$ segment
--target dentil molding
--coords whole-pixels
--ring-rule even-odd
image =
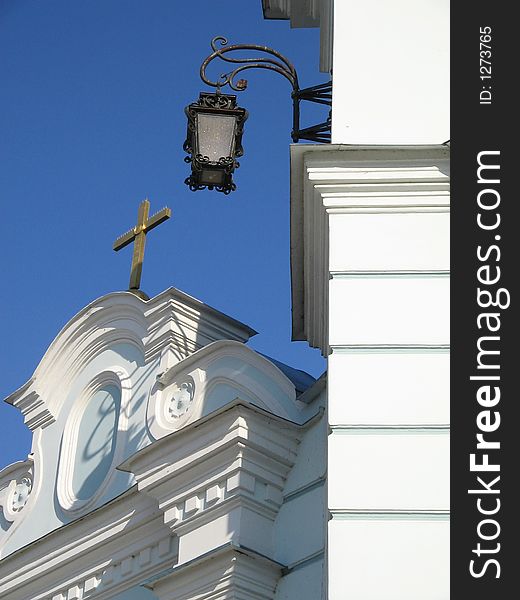
[[[165,523],[179,538],[179,563],[181,564],[227,543],[250,547],[257,552],[268,555],[272,550],[271,529],[283,500],[283,490],[287,476],[296,459],[298,446],[304,427],[237,399],[232,403],[144,448],[122,464],[119,468],[134,473],[139,490],[157,501]]]

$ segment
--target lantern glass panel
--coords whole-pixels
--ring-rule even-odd
[[[204,113],[199,113],[197,117],[197,129],[198,153],[209,158],[213,162],[218,162],[220,158],[233,156],[234,150],[234,142],[236,118],[233,116]]]
[[[204,185],[223,185],[225,177],[225,173],[220,169],[202,169],[200,173],[200,182]]]

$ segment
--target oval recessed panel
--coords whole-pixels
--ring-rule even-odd
[[[115,450],[122,392],[118,386],[111,384],[105,384],[91,395],[80,418],[77,435],[72,482],[72,490],[76,498],[81,501],[86,501],[94,495],[104,481],[111,467]]]

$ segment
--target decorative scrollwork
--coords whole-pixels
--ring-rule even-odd
[[[178,420],[189,412],[194,398],[195,390],[195,384],[192,377],[188,377],[179,384],[174,384],[170,392],[169,399],[167,403],[167,418],[172,421]]]
[[[184,158],[185,162],[191,164],[191,175],[184,180],[192,192],[207,189],[219,191],[226,195],[235,190],[236,186],[232,178],[234,170],[240,166],[236,158],[243,156],[242,138],[244,123],[247,118],[247,111],[236,104],[236,96],[222,94],[218,89],[216,93],[201,92],[198,101],[189,105],[185,109],[187,117],[187,133],[183,148],[188,155]],[[230,156],[211,158],[201,152],[198,146],[197,125],[198,117],[200,113],[209,114],[224,114],[235,117],[234,131],[230,146]],[[212,175],[209,179],[202,177],[203,173]]]
[[[22,510],[26,504],[32,489],[32,480],[28,475],[16,483],[12,492],[10,499],[11,506],[11,510],[16,513]]]
[[[236,80],[237,74],[250,69],[265,69],[277,72],[283,76],[290,82],[294,92],[299,91],[298,78],[295,68],[290,61],[274,49],[264,46],[253,44],[228,45],[228,40],[222,36],[217,36],[211,41],[212,53],[203,62],[200,68],[201,79],[208,85],[219,89],[227,85],[235,91],[243,91],[247,86],[247,80],[243,79]],[[221,74],[216,81],[212,81],[206,74],[206,69],[216,57],[226,62],[241,65],[226,73]],[[234,58],[228,55],[238,51],[252,51],[269,57],[263,56]]]
[[[193,157],[189,156],[184,158],[185,162],[192,164],[192,174],[184,181],[191,191],[198,191],[210,186],[199,184],[196,176],[197,172],[201,172],[205,166],[213,166],[218,165],[225,174],[229,176],[222,185],[216,184],[212,186],[212,188],[227,195],[236,189],[236,184],[231,180],[231,176],[235,168],[240,166],[239,162],[230,157],[222,157],[216,162],[211,161],[209,157],[198,154]],[[185,143],[185,151],[191,151],[186,149]]]
[[[216,89],[215,93],[201,92],[198,102],[190,104],[185,110],[188,119],[187,136],[183,148],[188,155],[184,160],[191,165],[191,175],[184,180],[191,190],[196,191],[206,189],[219,191],[228,194],[236,189],[232,176],[235,169],[240,165],[235,159],[243,155],[242,140],[244,122],[247,118],[247,110],[236,105],[236,96],[223,94],[221,88],[228,86],[236,92],[247,89],[247,80],[237,77],[248,69],[263,69],[278,73],[290,82],[292,89],[291,98],[293,106],[293,123],[291,136],[294,143],[303,139],[315,142],[331,142],[331,113],[326,121],[310,127],[300,129],[300,102],[303,100],[330,106],[332,101],[332,83],[321,84],[310,88],[300,89],[296,69],[288,59],[272,48],[255,44],[242,44],[228,45],[228,40],[222,36],[217,36],[211,42],[212,53],[201,63],[200,76],[203,82]],[[198,115],[203,113],[235,118],[234,138],[228,151],[229,156],[211,160],[206,156],[208,145],[199,144]],[[207,69],[216,58],[232,65],[232,69],[213,80],[207,74]],[[248,55],[236,56],[241,51],[249,53]],[[207,129],[202,135],[207,135]]]
[[[234,109],[236,104],[230,96],[222,94],[215,95],[213,94],[208,94],[200,97],[199,102],[200,107],[206,107],[218,109]]]
[[[211,42],[212,53],[202,62],[200,69],[200,76],[203,82],[212,87],[217,88],[217,97],[221,88],[229,85],[231,89],[238,92],[246,89],[248,84],[247,80],[242,78],[238,79],[238,75],[249,69],[264,69],[278,73],[288,80],[292,87],[291,97],[293,105],[293,125],[291,133],[292,140],[296,143],[301,140],[323,143],[330,143],[331,137],[331,112],[326,120],[319,124],[304,128],[300,128],[300,101],[307,101],[328,106],[332,105],[332,81],[306,88],[300,90],[296,69],[288,59],[275,50],[266,46],[254,44],[240,44],[228,45],[228,40],[222,36],[217,36]],[[216,58],[237,66],[228,72],[221,74],[216,80],[212,80],[207,74],[208,67]],[[240,51],[250,52],[254,56],[235,56]]]
[[[17,518],[20,512],[23,510],[27,503],[33,488],[33,483],[32,464],[29,468],[15,474],[15,478],[10,481],[4,488],[0,490],[0,504],[5,520],[9,523],[13,523]],[[23,467],[23,463],[19,464]]]

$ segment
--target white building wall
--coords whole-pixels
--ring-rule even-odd
[[[334,574],[342,570],[345,574],[345,584],[339,588],[338,580],[333,577],[329,589],[329,600],[354,598],[358,600],[370,599],[399,600],[411,598],[415,600],[436,600],[448,598],[448,564],[449,530],[447,521],[443,519],[435,520],[431,517],[422,517],[399,515],[394,517],[348,519],[341,521],[336,518],[329,529],[329,551],[330,573]],[[349,539],[349,545],[345,546],[344,539]],[[427,559],[434,556],[434,560]]]
[[[386,160],[400,155],[399,144],[441,144],[449,139],[449,0],[335,0],[334,9],[332,144],[385,144],[388,148],[366,168],[343,173],[346,194],[320,192],[328,215],[328,317],[329,387],[328,502],[332,519],[329,523],[329,600],[438,599],[449,598],[449,208],[440,197],[447,192],[430,184],[437,178],[419,170],[428,164],[428,150],[415,147],[417,162],[411,154],[396,169]],[[343,160],[328,161],[328,173],[355,165],[351,162],[366,155],[361,147],[351,149]],[[448,173],[448,163],[436,163],[440,173]]]
[[[405,176],[408,180],[395,195],[385,178],[393,172],[390,162],[375,161],[367,166],[363,177],[375,183],[368,173],[378,173],[377,209],[369,196],[339,200],[338,195],[323,204],[335,204],[328,212],[329,256],[329,391],[328,506],[332,518],[329,524],[329,600],[388,600],[445,599],[449,598],[449,207],[420,205],[412,192],[421,186],[411,171]],[[345,175],[345,189],[361,187],[358,180],[349,184]],[[430,191],[431,205],[440,202]],[[357,154],[353,148],[344,165]]]
[[[327,512],[326,491],[327,460],[324,447],[328,426],[326,417],[322,416],[307,429],[298,447],[298,456],[285,484],[284,499],[274,526],[274,559],[287,567],[277,586],[274,600],[316,600],[326,597],[326,565],[325,561]],[[325,390],[309,405],[315,409],[326,406],[326,391]]]
[[[328,356],[328,542],[327,599],[386,600],[448,599],[449,591],[449,148],[445,146],[322,146],[292,146],[292,180],[291,203],[292,223],[293,337],[306,339]]]
[[[316,0],[263,0],[266,17],[291,19],[292,26],[321,26],[321,68],[333,72],[332,144],[291,147],[291,251],[293,340],[306,340],[328,357],[328,510],[327,599],[332,600],[442,600],[449,598],[449,148],[444,144],[449,138],[449,0],[336,0],[327,3]]]
[[[332,143],[361,144],[419,144],[442,143],[449,139],[449,0],[335,0],[334,8]]]

